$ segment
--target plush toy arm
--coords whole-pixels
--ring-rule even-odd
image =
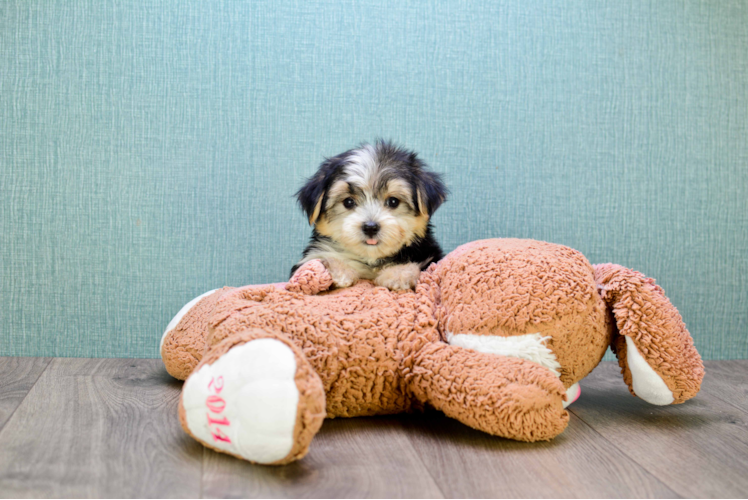
[[[618,359],[624,379],[631,393],[653,404],[660,405],[681,403],[691,398],[699,391],[704,372],[703,363],[683,322],[680,314],[653,280],[640,273],[615,264],[594,265],[596,282],[601,296],[613,313],[619,336],[615,336],[611,346]]]
[[[410,391],[421,403],[430,405],[469,426],[491,434],[523,441],[549,440],[563,431],[568,424],[569,416],[562,406],[566,390],[558,378],[549,370],[535,363],[526,360],[479,352],[447,344],[438,343],[427,346],[416,356],[412,372],[406,378]]]
[[[328,270],[320,260],[314,259],[303,264],[294,274],[286,285],[287,290],[293,292],[300,292],[309,295],[315,295],[330,288],[333,284],[332,278]]]

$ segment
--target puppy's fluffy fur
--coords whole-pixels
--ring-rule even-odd
[[[446,198],[447,190],[439,174],[430,171],[415,153],[383,141],[377,141],[374,145],[366,144],[325,160],[317,171],[295,195],[313,227],[313,234],[301,260],[292,268],[291,275],[304,263],[313,259],[319,259],[324,263],[337,287],[348,287],[359,279],[371,279],[377,284],[393,290],[413,288],[422,269],[442,258],[443,252],[433,236],[430,218]]]

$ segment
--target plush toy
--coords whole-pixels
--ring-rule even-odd
[[[697,394],[704,372],[701,360],[679,314],[654,281],[637,272],[612,264],[591,266],[581,253],[563,246],[530,240],[492,239],[464,244],[422,273],[414,291],[391,291],[364,280],[349,288],[329,290],[333,282],[320,261],[307,262],[287,283],[219,289],[202,295],[185,306],[169,324],[162,340],[161,354],[168,373],[185,381],[178,412],[185,431],[209,448],[261,464],[285,464],[303,457],[324,418],[391,414],[432,407],[473,428],[495,435],[525,441],[549,440],[564,430],[570,418],[564,407],[579,395],[579,383],[600,361],[609,345],[617,356],[625,382],[633,394],[656,405],[681,403]]]

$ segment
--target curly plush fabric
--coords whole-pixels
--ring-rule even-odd
[[[348,417],[403,412],[411,408],[413,401],[408,395],[404,383],[403,372],[410,369],[416,351],[426,344],[439,341],[434,321],[419,321],[418,295],[411,292],[393,293],[368,281],[363,281],[350,288],[312,296],[280,289],[272,286],[238,288],[222,296],[209,323],[207,344],[209,348],[250,328],[257,328],[286,336],[294,341],[320,377],[326,392],[328,417]]]
[[[162,359],[168,372],[174,377],[181,380],[186,379],[202,358],[205,350],[208,321],[214,310],[216,304],[223,294],[232,289],[225,287],[205,296],[194,305],[181,319],[174,328],[165,332],[161,348]]]
[[[565,388],[550,371],[536,364],[520,359],[475,352],[446,344],[432,344],[421,350],[408,380],[408,385],[416,398],[473,428],[509,438],[524,441],[548,440],[562,432],[568,423],[569,416],[560,403],[565,396]]]
[[[333,284],[332,278],[321,261],[315,260],[300,268],[291,278],[285,288],[290,291],[313,295],[330,288]]]
[[[205,388],[186,382],[181,405],[189,398],[190,412],[179,406],[183,428],[208,447],[261,463],[283,464],[303,457],[324,418],[390,414],[432,407],[472,427],[491,434],[526,441],[549,440],[563,431],[570,418],[563,406],[567,391],[598,364],[609,344],[617,352],[626,382],[633,391],[641,372],[656,380],[674,403],[684,401],[697,393],[703,374],[702,362],[678,313],[654,282],[631,270],[608,264],[593,268],[581,253],[563,246],[530,240],[492,239],[465,244],[420,274],[415,291],[394,292],[364,280],[349,288],[329,290],[331,279],[321,262],[309,261],[286,283],[220,289],[200,299],[175,318],[176,325],[165,333],[162,350],[165,365],[170,374],[182,380],[208,366],[227,381],[248,380],[249,388],[206,396]],[[232,351],[262,339],[274,339],[288,355],[278,355],[276,348],[266,350],[288,369],[299,399],[291,410],[273,403],[273,382],[250,377],[253,367],[230,361]],[[282,417],[291,427],[277,440],[242,438],[249,424]],[[632,338],[643,357],[644,371],[628,370],[625,337]],[[220,411],[244,405],[252,393],[263,402],[251,410],[253,421],[233,412],[230,419]],[[651,402],[663,405],[661,395],[655,392]],[[289,444],[289,448],[273,447],[275,441]]]
[[[627,349],[625,337],[631,338],[639,352],[666,384],[674,397],[673,404],[681,403],[693,397],[699,390],[704,373],[702,360],[680,315],[654,280],[640,273],[615,264],[601,264],[594,267],[602,298],[609,304],[615,317],[618,332],[611,347],[618,359],[622,375],[631,393],[635,395],[631,372],[627,363]]]
[[[457,248],[441,261],[435,270],[442,295],[437,314],[442,335],[446,340],[446,333],[509,337],[535,333],[550,337],[549,345],[560,364],[561,380],[567,388],[585,376],[600,362],[613,335],[606,307],[597,290],[592,267],[580,252],[567,247],[533,240],[505,239],[490,239],[472,242]]]

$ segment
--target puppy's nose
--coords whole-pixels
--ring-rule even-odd
[[[370,237],[374,236],[378,233],[380,229],[380,225],[378,223],[370,221],[363,224],[362,229],[365,234]]]

